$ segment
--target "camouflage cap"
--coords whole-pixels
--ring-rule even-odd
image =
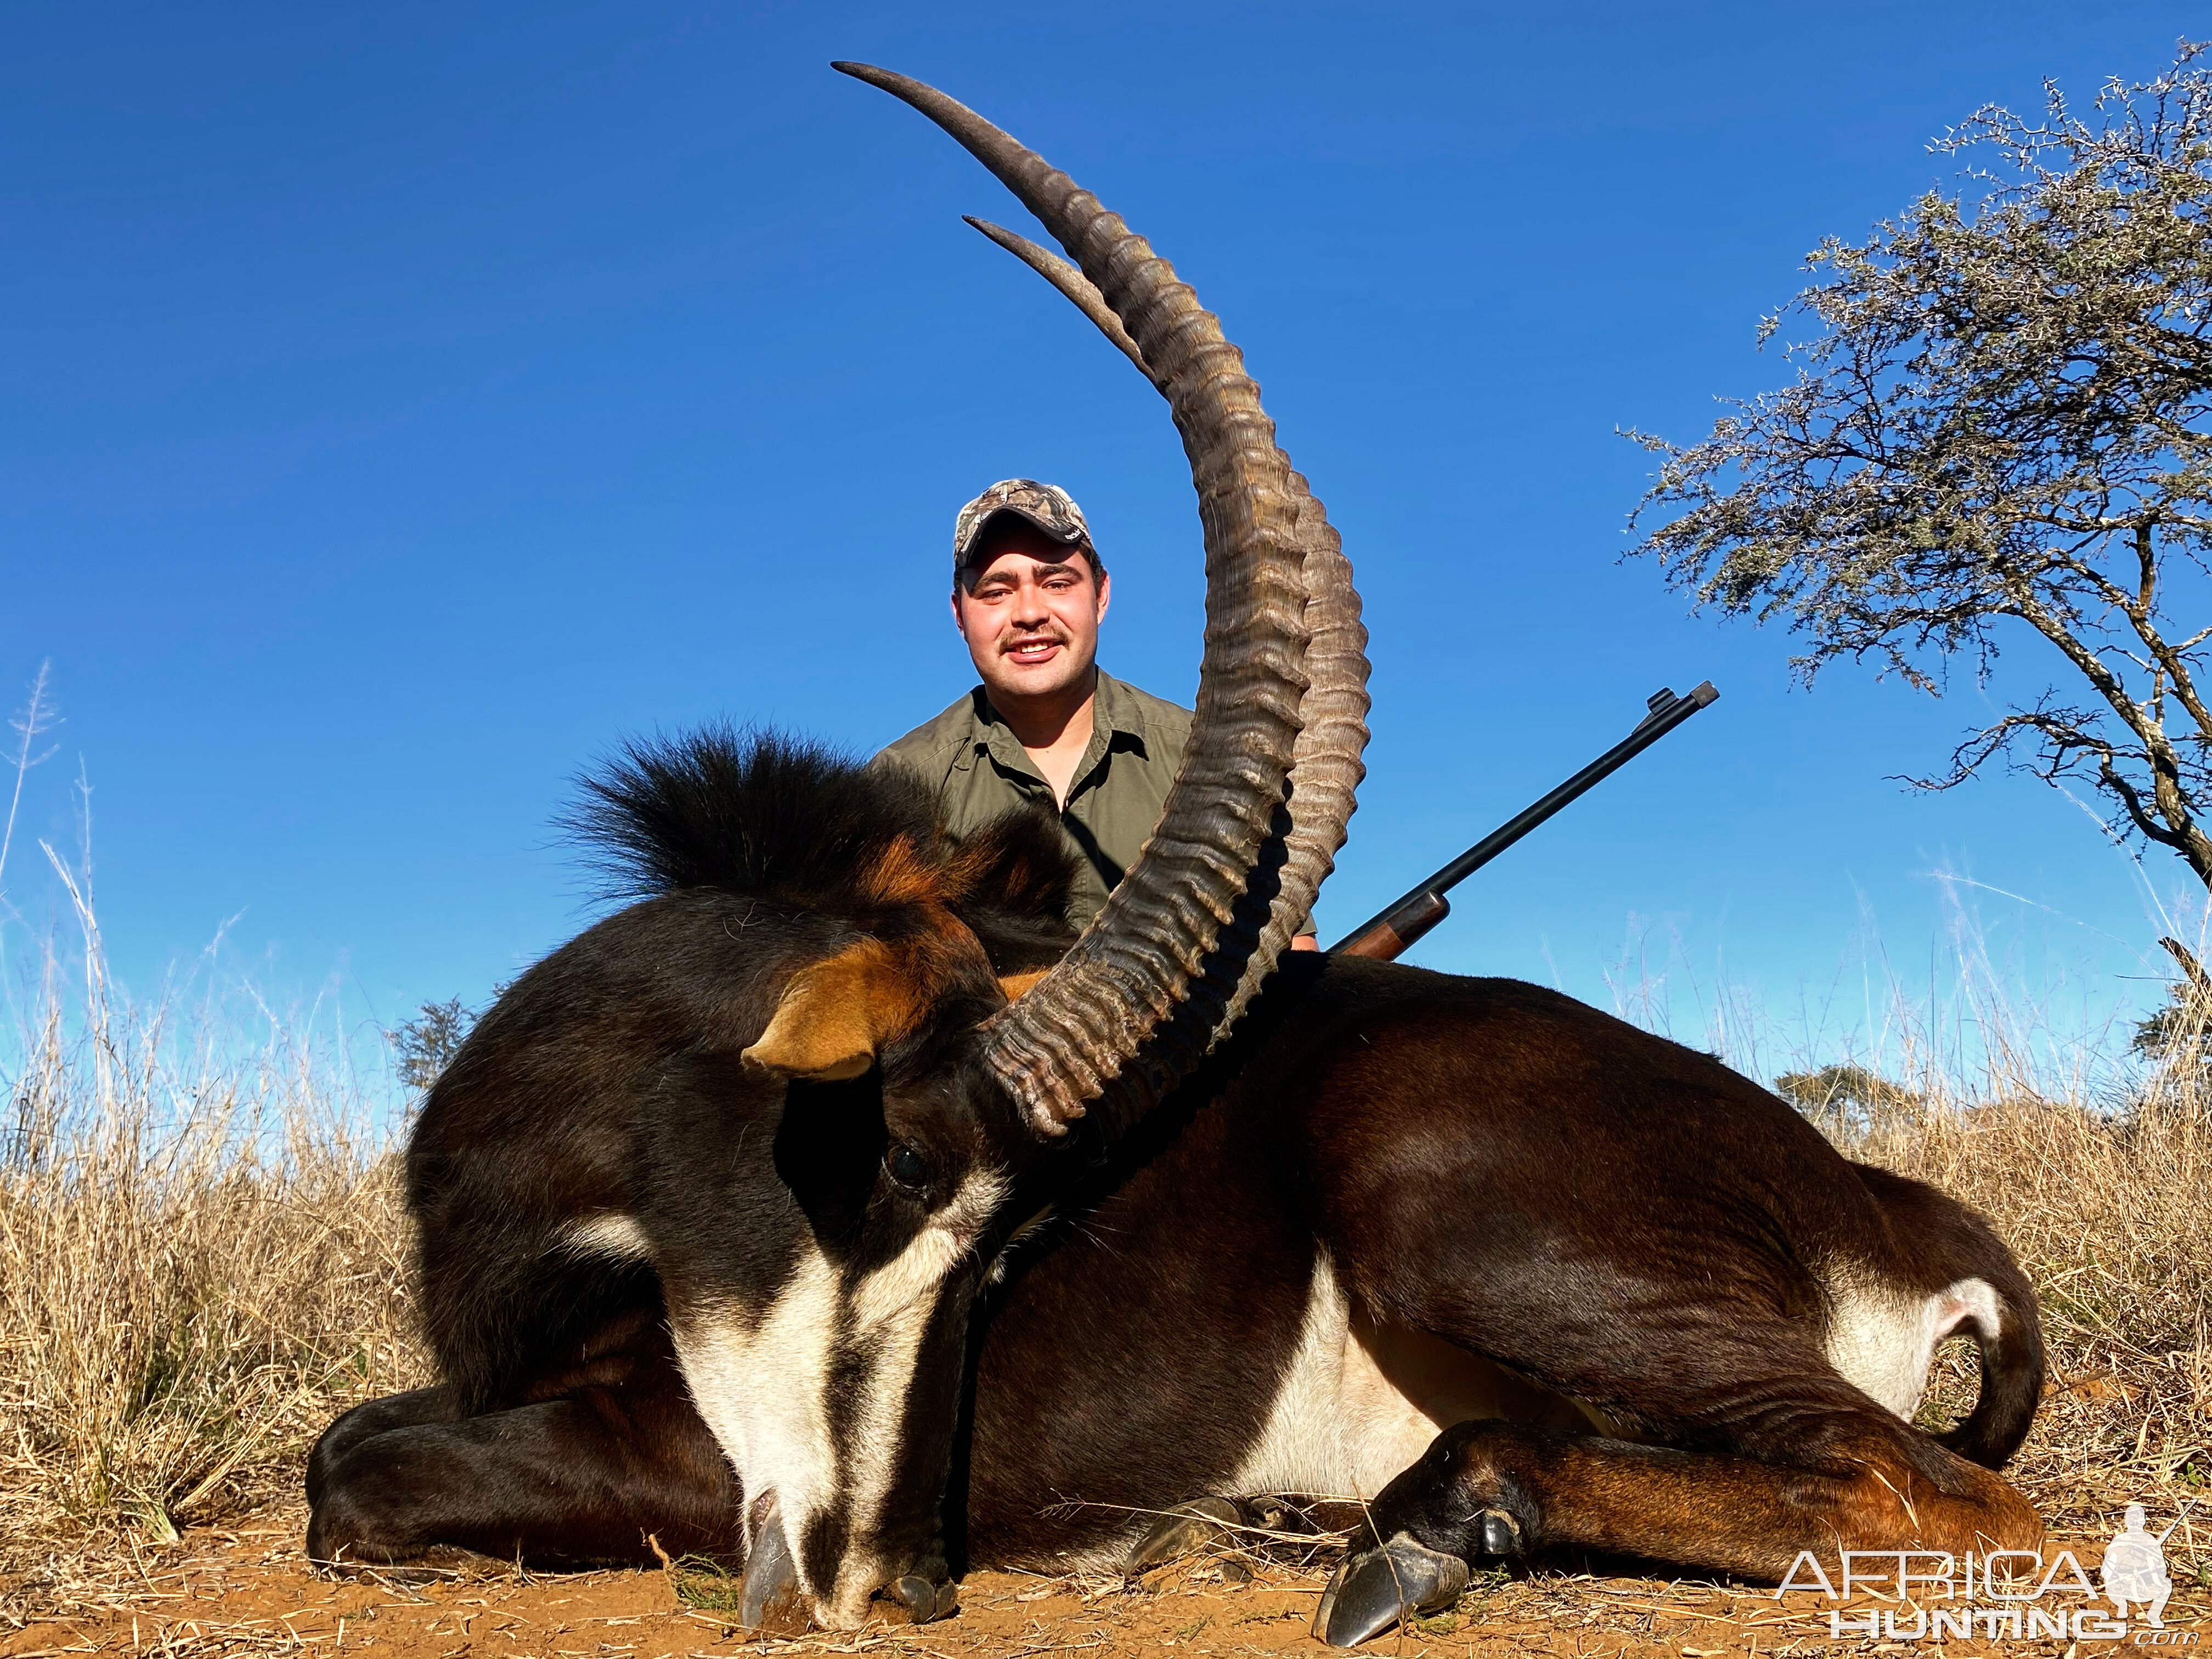
[[[965,564],[979,534],[989,520],[1003,511],[1013,513],[1055,541],[1094,553],[1084,514],[1068,494],[1059,487],[1025,478],[1012,478],[995,483],[961,509],[956,520],[954,552],[956,573]]]

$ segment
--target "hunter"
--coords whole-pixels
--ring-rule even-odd
[[[1192,711],[1106,674],[1097,666],[1097,631],[1110,604],[1110,578],[1092,542],[1083,512],[1063,489],[1019,477],[994,483],[961,509],[956,520],[951,603],[953,619],[982,682],[938,715],[884,748],[876,758],[912,770],[939,793],[949,830],[961,836],[1011,809],[1027,805],[1053,811],[1079,859],[1068,920],[1080,929],[1097,913],[1155,827],[1182,760]],[[1295,939],[1295,948],[1316,949],[1310,930]]]

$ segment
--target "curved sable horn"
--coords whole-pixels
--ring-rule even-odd
[[[1318,507],[1279,451],[1240,355],[1168,264],[1091,196],[975,113],[921,82],[864,64],[833,66],[902,98],[955,137],[1006,185],[1071,255],[1129,339],[1132,356],[1165,392],[1190,460],[1207,550],[1207,624],[1195,719],[1182,769],[1151,842],[1090,928],[1045,979],[983,1027],[987,1062],[1043,1129],[1054,1132],[1095,1104],[1111,1132],[1139,1116],[1191,1067],[1229,1012],[1267,972],[1304,912],[1280,885],[1292,852],[1286,795],[1300,732],[1312,583],[1322,579],[1309,552],[1334,541]],[[1327,656],[1358,663],[1356,611]],[[1333,794],[1348,812],[1357,746],[1347,767],[1336,757]],[[1343,834],[1340,815],[1333,827],[1315,822],[1304,839],[1332,853]]]
[[[1164,396],[1169,395],[1168,381],[1145,361],[1143,354],[1094,285],[1075,266],[1028,239],[975,216],[963,216],[964,222],[1032,269],[1070,300]]]
[[[1364,769],[1360,756],[1367,739],[1366,637],[1351,568],[1337,534],[1303,477],[1293,471],[1287,480],[1300,500],[1298,532],[1308,600],[1304,617],[1310,635],[1305,663],[1310,685],[1298,705],[1303,727],[1294,744],[1288,850],[1268,926],[1283,934],[1260,954],[1270,963],[1306,918],[1341,842]],[[1042,276],[1081,312],[1166,396],[1166,380],[1152,369],[1097,289],[1073,265],[1021,235],[971,215],[964,221]],[[1247,970],[1216,1035],[1226,1031],[1256,992],[1264,975]]]
[[[1365,772],[1361,755],[1368,738],[1367,637],[1350,562],[1342,551],[1340,538],[1302,476],[1292,471],[1288,478],[1300,499],[1298,536],[1305,557],[1303,571],[1308,596],[1305,617],[1310,636],[1305,663],[1310,685],[1299,703],[1303,728],[1295,744],[1291,782],[1291,824],[1279,891],[1260,952],[1270,965],[1309,916],[1321,885],[1331,871],[1355,805],[1355,792]],[[1248,970],[1224,1013],[1223,1030],[1242,1014],[1264,975]]]

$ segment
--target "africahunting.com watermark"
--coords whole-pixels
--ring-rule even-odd
[[[2001,1550],[1959,1555],[1935,1551],[1841,1551],[1833,1571],[1811,1551],[1800,1552],[1774,1595],[1808,1589],[1840,1602],[1863,1595],[1901,1604],[1896,1607],[1830,1608],[1829,1636],[1872,1638],[1893,1642],[2029,1639],[2126,1641],[2137,1646],[2188,1647],[2198,1643],[2197,1632],[2166,1629],[2162,1614],[2173,1589],[2163,1548],[2182,1516],[2158,1534],[2148,1532],[2143,1505],[2130,1504],[2124,1528],[2105,1548],[2094,1578],[2073,1550]]]

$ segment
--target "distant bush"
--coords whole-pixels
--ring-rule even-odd
[[[1784,1073],[1774,1079],[1775,1091],[1808,1116],[1873,1115],[1892,1110],[1921,1106],[1923,1097],[1885,1079],[1860,1065],[1832,1064],[1811,1072]]]
[[[410,1089],[419,1091],[429,1089],[465,1041],[477,1018],[457,997],[442,1003],[424,1002],[416,1016],[385,1034],[393,1050],[398,1078]]]

